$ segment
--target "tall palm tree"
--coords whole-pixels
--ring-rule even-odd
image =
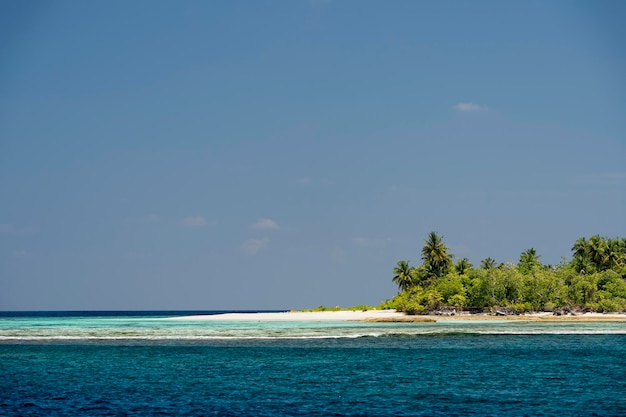
[[[487,270],[491,269],[495,269],[497,264],[496,260],[490,257],[483,259],[480,264],[481,269]]]
[[[573,251],[572,264],[577,272],[585,274],[594,270],[590,257],[589,252],[589,245],[587,240],[583,237],[576,240],[571,250]]]
[[[617,238],[608,240],[606,257],[607,259],[607,268],[616,270],[621,267],[626,263],[626,252],[624,247],[622,246],[624,239],[621,240]]]
[[[428,234],[424,242],[424,246],[421,251],[422,259],[430,272],[436,277],[440,277],[446,274],[453,265],[452,259],[452,255],[448,254],[448,248],[443,241],[443,236],[440,236],[434,231]]]
[[[580,237],[582,238],[577,239],[573,246],[571,250],[574,252],[573,255],[575,257],[581,257],[583,258],[588,256],[588,243],[584,237]]]
[[[608,259],[608,245],[605,239],[598,235],[594,235],[589,239],[588,244],[588,254],[591,261],[599,272],[607,269]]]
[[[456,272],[460,275],[464,274],[469,271],[472,267],[472,265],[468,258],[463,258],[458,260],[455,266],[455,268]]]
[[[522,272],[528,272],[532,271],[536,267],[541,266],[539,259],[542,255],[537,255],[537,249],[531,248],[526,250],[521,254],[519,259],[518,266]]]
[[[405,291],[409,289],[415,285],[415,279],[414,268],[409,266],[408,262],[403,260],[397,261],[397,266],[392,270],[395,275],[391,280],[399,287],[399,291]]]

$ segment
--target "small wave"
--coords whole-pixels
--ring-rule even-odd
[[[344,339],[354,339],[368,337],[377,337],[386,336],[376,333],[370,333],[368,334],[323,335],[229,335],[193,336],[22,336],[18,337],[10,336],[0,336],[0,342],[19,342],[70,341],[122,341],[126,340],[141,341],[199,341],[222,340],[299,340]]]
[[[254,340],[317,340],[373,338],[407,338],[477,336],[497,336],[552,335],[626,335],[626,329],[553,329],[548,332],[544,329],[512,330],[492,330],[474,329],[466,331],[441,331],[437,330],[417,332],[368,332],[312,334],[295,334],[291,333],[275,334],[224,334],[202,335],[57,335],[20,335],[0,336],[0,343],[29,343],[82,342],[121,342],[125,341],[140,342],[172,342],[179,341],[184,342]]]

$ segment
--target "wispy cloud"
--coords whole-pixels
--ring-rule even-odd
[[[12,224],[4,223],[0,223],[0,234],[19,236],[28,236],[33,235],[38,233],[37,229],[33,227],[19,227]]]
[[[302,177],[291,181],[291,184],[297,185],[304,186],[312,185],[314,180],[309,177]]]
[[[157,223],[162,221],[163,219],[158,215],[154,213],[149,213],[151,214],[144,215],[137,217],[128,217],[124,219],[125,222],[134,224],[151,223]]]
[[[156,214],[152,213],[146,216],[144,220],[147,222],[160,222],[161,220],[160,216]]]
[[[596,185],[611,186],[620,185],[626,183],[626,172],[610,172],[606,173],[595,173],[591,174],[579,175],[578,178],[577,183],[581,185]]]
[[[202,216],[188,216],[184,218],[183,218],[181,222],[182,225],[186,227],[203,227],[207,225],[207,223],[206,219]]]
[[[12,256],[16,258],[25,258],[29,255],[28,254],[26,251],[22,250],[12,251]]]
[[[255,239],[248,239],[242,244],[242,248],[247,254],[252,255],[256,255],[260,251],[266,248],[269,244],[270,240],[266,237],[267,238]]]
[[[455,105],[454,108],[459,111],[464,112],[474,112],[487,111],[489,107],[470,102],[460,102]]]
[[[252,228],[259,230],[272,230],[279,229],[279,226],[277,222],[271,219],[265,218],[261,218],[263,219],[260,219],[252,225]]]
[[[604,173],[592,174],[587,177],[589,178],[599,179],[614,180],[619,180],[626,179],[626,172],[614,172],[610,173]]]

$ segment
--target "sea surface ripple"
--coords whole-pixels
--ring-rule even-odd
[[[0,317],[0,415],[17,416],[65,415],[70,416],[396,416],[626,416],[626,332],[622,323],[537,323],[515,322],[369,323],[277,322],[273,323],[167,320],[168,314],[88,315]]]

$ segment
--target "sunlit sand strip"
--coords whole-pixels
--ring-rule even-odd
[[[195,320],[218,321],[253,321],[257,322],[284,321],[293,321],[326,322],[330,321],[345,322],[353,321],[374,322],[423,322],[480,320],[489,321],[493,320],[504,321],[541,321],[546,322],[550,321],[561,322],[622,322],[626,323],[626,314],[613,314],[587,313],[576,315],[556,316],[551,313],[535,313],[519,315],[498,316],[489,314],[469,314],[465,313],[452,316],[422,315],[413,316],[393,310],[368,310],[366,311],[335,311],[313,312],[300,312],[296,311],[273,313],[230,313],[211,315],[200,315],[169,318],[172,320]]]
[[[384,319],[391,320],[396,319],[400,321],[409,317],[403,313],[392,310],[370,310],[366,311],[335,311],[313,312],[300,312],[296,311],[273,313],[230,313],[211,315],[204,315],[177,317],[171,318],[173,320],[198,320],[221,321],[317,321],[321,322],[334,321],[365,321],[377,319]],[[422,316],[412,316],[417,318]]]

